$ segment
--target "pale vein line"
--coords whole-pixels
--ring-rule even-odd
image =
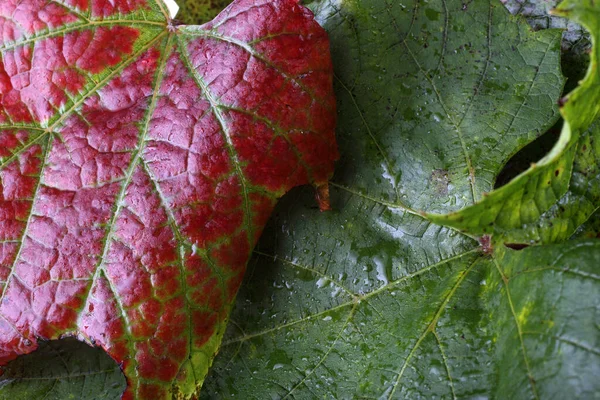
[[[170,206],[156,179],[153,175],[144,159],[141,164],[149,178],[154,188],[167,215],[168,223],[175,237],[175,240],[180,248],[178,250],[178,256],[181,278],[182,289],[184,292],[185,301],[188,312],[188,334],[189,340],[188,345],[189,347],[186,359],[190,360],[190,365],[196,381],[197,382],[195,366],[192,361],[193,338],[192,331],[192,306],[188,297],[188,288],[186,279],[185,262],[185,247],[190,245],[185,239],[177,225],[176,219]],[[222,293],[226,293],[225,280],[222,274],[214,264],[207,254],[200,254],[204,259],[217,277],[221,287]],[[181,369],[184,365],[182,364]]]
[[[474,204],[476,202],[475,185],[475,174],[473,165],[462,133],[459,127],[447,108],[435,83],[423,68],[412,51],[411,50],[406,41],[403,41],[405,47],[421,73],[430,84],[436,94],[439,103],[454,127],[455,127],[457,135],[461,144],[467,167],[469,170],[469,183],[471,188],[472,200]]]
[[[456,400],[457,398],[454,387],[453,380],[451,375],[447,356],[446,355],[442,345],[441,339],[435,329],[432,332],[436,340],[439,349],[442,356],[442,358],[447,374],[449,381],[449,385],[451,389],[453,399]]]
[[[393,203],[364,194],[352,188],[332,182],[329,182],[330,186],[338,188],[351,194],[384,206],[386,207],[403,210],[404,212],[420,217],[425,222],[432,223],[421,212],[414,210],[405,205],[401,203]],[[444,228],[452,230],[457,232],[464,236],[468,237],[475,240],[478,240],[478,237],[467,232],[462,231],[456,228],[447,226],[440,226],[440,228]]]
[[[70,117],[72,113],[92,95],[96,93],[112,80],[116,75],[120,73],[131,64],[138,59],[139,56],[150,48],[167,33],[163,32],[144,46],[139,50],[131,55],[131,57],[120,65],[107,76],[99,82],[79,99],[67,110],[62,113],[60,118],[57,120],[47,128],[37,128],[34,130],[42,130],[43,133],[18,150],[11,154],[12,155],[0,164],[0,170],[4,168],[13,161],[21,154],[41,138],[54,132],[60,123],[61,124],[66,119]],[[28,127],[19,127],[16,129],[31,129]],[[0,126],[0,129],[9,129],[2,126]]]
[[[356,303],[351,310],[345,322],[340,329],[338,334],[335,339],[331,344],[323,355],[313,369],[304,376],[301,381],[292,388],[283,398],[283,400],[289,398],[292,393],[303,384],[304,384],[309,377],[324,363],[327,358],[342,336],[344,331],[350,322],[353,316],[357,306]]]
[[[527,371],[529,383],[534,397],[535,399],[539,399],[539,397],[535,385],[535,380],[532,374],[527,354],[523,337],[522,329],[518,321],[518,320],[510,292],[508,281],[509,281],[502,271],[496,259],[494,257],[493,262],[504,284],[508,301],[513,318],[516,326],[521,348],[524,361]]]
[[[226,143],[227,150],[230,158],[233,164],[240,182],[245,211],[244,216],[244,224],[247,230],[247,237],[249,244],[253,243],[254,234],[252,225],[250,220],[251,212],[248,187],[247,181],[242,169],[241,162],[236,152],[235,147],[224,117],[220,110],[217,102],[207,85],[192,64],[188,52],[187,47],[178,36],[178,47],[182,60],[191,74],[194,80],[202,90],[204,96],[210,105],[214,115],[221,127],[221,131]]]
[[[600,281],[600,276],[595,274],[568,268],[550,267],[544,267],[540,268],[530,269],[516,273],[510,279],[514,279],[517,277],[531,273],[547,271],[555,271],[563,273],[572,274],[584,278]]]
[[[248,340],[260,336],[314,319],[340,309],[347,307],[352,306],[356,303],[370,298],[376,296],[385,291],[391,290],[402,283],[448,263],[453,262],[469,255],[478,253],[480,249],[474,249],[438,262],[402,277],[394,281],[371,292],[362,295],[356,294],[356,298],[326,310],[278,326],[254,333],[248,334],[223,342],[223,346],[230,344]]]
[[[52,2],[56,4],[61,6],[72,14],[76,15],[79,18],[87,22],[91,22],[90,21],[87,17],[82,14],[77,10],[62,2],[64,1],[60,0],[49,0]]]
[[[137,60],[142,54],[151,48],[165,36],[167,32],[162,32],[144,46],[134,53],[132,55],[129,59],[121,64],[118,68],[113,71],[106,77],[95,85],[89,92],[84,95],[77,101],[66,111],[62,114],[60,118],[50,125],[48,129],[50,131],[54,130],[66,119],[71,116],[71,113],[81,105],[82,105],[89,96],[95,93],[109,83],[111,79]]]
[[[0,298],[0,304],[2,304],[11,280],[11,279],[15,274],[15,267],[22,253],[28,232],[33,218],[28,218],[24,227],[20,244],[13,262],[13,266],[6,280],[6,283],[2,291]],[[32,202],[30,210],[30,214],[33,213],[36,202],[39,198],[38,194],[42,186],[43,186],[42,181],[41,171],[46,164],[50,150],[54,137],[50,136],[47,141],[46,146],[41,157],[40,176],[33,193]]]
[[[401,209],[407,213],[417,216],[421,218],[425,221],[428,221],[421,213],[399,202],[397,203],[390,202],[370,196],[371,195],[361,193],[354,189],[334,182],[330,182],[330,185],[337,188],[347,192],[358,197],[360,197],[378,204],[391,208]]]
[[[260,121],[269,127],[274,133],[272,141],[276,138],[281,138],[287,142],[297,158],[300,165],[305,168],[306,171],[310,173],[311,169],[304,159],[301,152],[296,145],[279,125],[268,118],[251,112],[252,111],[221,104],[218,106],[227,111],[240,113],[252,118],[256,121]],[[264,194],[272,198],[272,194],[265,192]],[[304,130],[302,131],[307,133],[310,131]],[[259,106],[255,107],[259,109]],[[292,131],[294,128],[290,128]],[[310,133],[316,133],[315,131]]]
[[[41,133],[33,139],[24,144],[20,147],[16,149],[13,153],[0,163],[0,170],[2,170],[13,162],[21,155],[27,150],[36,144],[42,139],[47,137],[48,132],[44,131],[45,132]]]
[[[114,283],[107,274],[105,266],[109,251],[114,239],[116,222],[121,213],[123,207],[127,189],[132,179],[141,157],[144,147],[147,131],[148,121],[151,117],[156,105],[158,94],[164,74],[163,72],[168,58],[168,54],[169,46],[167,45],[161,57],[154,79],[154,91],[148,109],[144,126],[141,128],[140,137],[138,141],[137,148],[133,156],[118,194],[115,201],[115,206],[110,221],[108,222],[104,245],[101,256],[93,277],[91,282],[96,282],[102,273],[114,295],[114,299],[121,310],[121,315],[127,331],[131,336],[131,323]],[[163,33],[150,43],[148,48],[155,42],[162,38],[165,34]],[[91,293],[91,288],[86,299],[81,303],[85,306]],[[129,341],[130,350],[133,345],[133,341]],[[131,360],[135,365],[135,357]],[[136,386],[139,387],[139,379]]]
[[[534,331],[523,331],[522,334],[525,335],[530,335],[549,336],[554,338],[560,341],[589,352],[594,354],[600,357],[600,350],[589,346],[585,344],[566,338],[562,336],[554,335],[547,335],[546,333]]]
[[[249,340],[258,337],[296,325],[301,323],[310,321],[331,313],[335,311],[343,309],[349,307],[354,306],[355,301],[347,301],[349,302],[342,303],[336,306],[300,319],[279,325],[275,327],[267,329],[254,333],[244,335],[231,340],[223,341],[222,347],[235,343],[248,341]]]
[[[383,158],[386,166],[387,172],[390,176],[394,176],[393,171],[392,165],[383,147],[379,142],[375,136],[366,120],[366,119],[356,100],[355,96],[353,94],[350,90],[337,75],[334,75],[335,78],[344,90],[347,92],[351,99],[353,104],[359,115],[364,126],[372,141]],[[395,181],[394,184],[394,189],[396,193],[398,203],[400,198],[397,186]],[[411,208],[406,206],[401,206],[407,210]]]
[[[32,130],[45,132],[47,128],[43,128],[39,126],[34,125],[22,124],[9,124],[11,125],[4,124],[0,124],[0,130]]]
[[[326,279],[345,292],[352,297],[356,297],[356,295],[351,291],[331,277],[319,271],[293,262],[285,259],[281,259],[282,262],[291,266],[295,268],[304,270],[309,272],[322,278]],[[254,255],[255,254],[266,257],[272,258],[273,260],[277,260],[277,257],[260,251],[254,251]]]
[[[462,272],[459,278],[448,294],[441,303],[435,315],[430,323],[418,339],[406,358],[399,372],[396,380],[388,397],[388,400],[392,399],[394,394],[397,389],[408,364],[427,335],[429,333],[434,331],[437,323],[445,308],[453,296],[467,276],[477,263],[479,259],[475,259],[467,269]]]
[[[468,100],[468,105],[466,110],[459,122],[458,126],[460,127],[473,106],[475,102],[474,100],[479,94],[484,81],[487,75],[488,70],[491,60],[491,52],[492,44],[491,40],[492,36],[492,15],[493,8],[490,2],[488,17],[487,42],[487,53],[485,65],[474,93]]]
[[[247,52],[251,56],[259,60],[282,76],[284,79],[293,83],[299,87],[310,96],[312,100],[323,104],[322,99],[316,97],[312,91],[297,78],[287,73],[269,60],[262,54],[258,52],[251,46],[246,43],[231,37],[226,36],[206,31],[197,31],[185,30],[183,35],[209,38],[220,41],[232,44],[239,47]],[[311,72],[316,72],[316,70],[312,70]]]
[[[439,103],[454,126],[458,137],[461,143],[462,148],[469,171],[470,177],[469,181],[471,188],[473,203],[476,201],[475,190],[475,178],[474,169],[461,131],[459,127],[452,117],[442,99],[437,87],[431,78],[422,67],[408,45],[407,40],[408,35],[407,35],[400,41],[405,47],[422,74],[430,84],[436,94]],[[392,21],[397,32],[401,32],[397,22],[392,16]],[[387,10],[389,15],[390,10]]]
[[[536,69],[533,79],[532,79],[527,93],[513,117],[507,129],[506,128],[506,133],[508,133],[514,124],[522,109],[530,95],[533,88],[540,73],[541,66],[543,66],[549,51],[554,41],[549,41],[548,46],[541,61],[539,65]]]
[[[450,15],[448,8],[447,0],[441,0],[444,7],[444,25],[443,32],[442,49],[439,62],[436,71],[438,71],[441,69],[444,59],[447,48],[449,19]],[[488,40],[488,55],[489,53],[489,42]]]
[[[68,378],[86,377],[86,376],[103,374],[111,372],[115,372],[118,370],[120,371],[118,367],[114,367],[116,368],[100,371],[92,372],[86,371],[81,373],[75,374],[64,375],[51,377],[20,377],[14,380],[15,382],[24,381],[34,381],[57,380],[62,380]]]
[[[137,145],[137,149],[133,155],[132,160],[122,182],[120,190],[115,201],[115,208],[108,224],[108,228],[105,242],[101,257],[100,262],[96,269],[96,276],[103,264],[113,238],[115,222],[123,206],[123,201],[127,187],[131,181],[135,168],[141,156],[141,152],[143,148],[145,137],[145,131],[142,131]],[[161,39],[165,34],[159,35],[147,45],[134,54],[127,64],[130,64],[137,60],[137,57],[154,45],[154,43]],[[109,76],[102,81],[98,83],[94,89],[90,90],[89,95],[95,92],[110,81],[114,75],[122,70],[127,66],[123,66],[116,70]],[[153,102],[159,86],[157,85],[154,91],[153,97],[151,101]],[[69,113],[79,105],[75,103],[67,113]],[[86,96],[80,100],[80,104],[84,102]],[[156,76],[156,80],[162,80],[162,77]],[[54,125],[58,124],[62,121],[59,119]],[[64,115],[61,119],[67,118]],[[148,115],[152,113],[148,110]],[[163,58],[161,62],[165,60]]]
[[[158,6],[163,15],[165,16],[166,20],[171,20],[170,15],[167,11],[167,9],[163,1],[164,0],[155,0],[155,2]]]
[[[160,27],[166,27],[166,23],[150,21],[134,20],[115,20],[105,19],[107,20],[95,21],[90,21],[89,23],[69,25],[62,29],[51,31],[47,33],[31,36],[26,39],[11,43],[0,47],[1,52],[14,49],[37,41],[64,35],[71,32],[87,28],[102,26],[126,25],[131,26],[136,25]]]

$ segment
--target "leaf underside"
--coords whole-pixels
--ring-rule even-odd
[[[0,4],[0,236],[0,364],[35,350],[39,341],[73,335],[101,347],[120,364],[129,384],[124,398],[153,399],[191,396],[198,392],[218,347],[250,254],[277,199],[294,186],[310,183],[317,186],[328,182],[337,153],[334,135],[335,111],[328,37],[309,11],[294,0],[238,0],[211,22],[201,26],[173,26],[163,0],[8,0]]]

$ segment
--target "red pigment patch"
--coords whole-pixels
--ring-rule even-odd
[[[337,156],[334,133],[335,111],[328,37],[309,12],[295,0],[237,0],[208,27],[207,35],[190,34],[182,27],[175,40],[156,41],[158,46],[141,52],[140,47],[157,38],[160,28],[132,20],[139,19],[167,22],[155,3],[145,0],[7,0],[0,3],[0,46],[4,47],[0,64],[0,275],[2,298],[0,305],[0,364],[36,349],[38,338],[55,339],[67,333],[83,337],[105,349],[122,367],[129,385],[123,399],[151,399],[167,397],[192,352],[216,353],[213,337],[226,319],[244,275],[246,262],[278,198],[296,185],[327,183]],[[104,17],[123,15],[114,25]],[[80,14],[94,21],[93,25],[81,20]],[[37,40],[30,35],[49,31]],[[209,38],[215,32],[226,39]],[[29,37],[27,44],[13,43]],[[73,24],[88,25],[74,30]]]
[[[92,3],[92,16],[95,18],[108,17],[117,14],[127,14],[136,11],[142,11],[149,10],[148,0],[94,0]]]

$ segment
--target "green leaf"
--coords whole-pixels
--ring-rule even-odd
[[[304,191],[289,197],[279,208],[243,286],[223,346],[205,385],[205,398],[244,396],[255,399],[272,398],[395,398],[470,397],[479,396],[517,398],[548,398],[550,392],[587,394],[600,388],[594,378],[600,361],[597,330],[599,298],[597,294],[600,242],[596,240],[512,251],[499,246],[493,259],[483,256],[469,240],[442,227],[429,225],[408,214],[402,217],[367,200],[336,191],[339,211],[323,214],[310,209],[310,192]],[[508,279],[506,286],[499,271]]]
[[[600,75],[597,68],[600,51],[597,46],[591,50],[591,60],[586,77],[576,89],[565,99],[561,112],[565,122],[559,141],[551,152],[536,164],[505,186],[493,192],[482,202],[472,207],[447,215],[429,215],[432,221],[477,234],[493,233],[503,235],[510,241],[523,241],[526,231],[533,241],[544,236],[537,228],[537,222],[540,218],[548,220],[548,214],[544,215],[556,201],[566,194],[569,187],[574,159],[577,149],[581,149],[579,156],[584,159],[588,153],[593,159],[583,161],[584,165],[579,165],[584,176],[593,171],[585,171],[587,167],[595,168],[594,143],[598,135],[597,128],[590,127],[600,113]],[[545,222],[554,231],[550,236],[554,240],[567,239],[580,223],[584,222],[594,210],[595,206],[582,208],[567,206],[568,210],[549,210],[550,220]],[[567,15],[588,28],[592,34],[592,39],[596,44],[600,36],[598,21],[600,17],[600,10],[590,1],[573,2],[565,1],[555,12],[560,15]],[[581,182],[575,182],[573,189],[577,192],[577,186],[587,186]],[[565,221],[554,226],[556,217]],[[531,233],[530,223],[536,233]]]
[[[600,373],[600,337],[598,333],[598,314],[600,299],[598,295],[600,255],[600,241],[595,240],[569,242],[556,245],[533,247],[517,252],[500,247],[493,260],[494,266],[488,269],[483,300],[490,324],[488,330],[492,332],[492,341],[495,345],[494,362],[498,379],[494,387],[493,398],[530,398],[529,389],[533,389],[534,397],[543,399],[552,398],[594,398],[600,389],[597,378]]]
[[[530,224],[526,224],[510,232],[510,241],[514,243],[555,243],[566,240],[574,234],[582,224],[586,223],[600,206],[600,119],[597,119],[583,134],[578,142],[569,189],[565,195],[536,221]],[[594,230],[593,226],[586,229]]]
[[[75,339],[70,338],[57,341],[41,342],[38,351],[16,359],[3,369],[3,373],[0,377],[0,399],[6,400],[29,399],[61,400],[66,399],[107,400],[119,398],[126,387],[126,382],[118,364],[105,353],[96,348],[91,347]]]
[[[563,100],[564,104],[561,110],[565,123],[558,143],[551,152],[530,169],[502,188],[493,192],[482,202],[472,207],[447,215],[430,215],[432,221],[476,234],[493,233],[504,236],[508,241],[528,243],[532,241],[553,242],[567,239],[600,205],[600,188],[597,183],[599,150],[596,143],[600,137],[600,129],[597,119],[600,114],[600,75],[598,71],[599,49],[597,45],[592,50],[587,75],[577,88]],[[598,43],[600,36],[600,9],[588,1],[574,2],[565,1],[555,12],[560,15],[568,15],[588,28],[592,34],[593,42]],[[571,170],[576,153],[575,170]],[[552,205],[559,199],[558,205]]]
[[[563,83],[559,62],[560,33],[557,29],[533,32],[524,21],[511,16],[500,3],[484,1],[472,2],[466,5],[459,1],[421,3],[417,2],[387,2],[380,0],[359,1],[321,1],[312,3],[316,14],[331,36],[333,57],[336,61],[337,91],[340,118],[338,133],[342,157],[336,182],[360,193],[414,210],[441,213],[457,210],[481,200],[484,193],[492,190],[495,177],[512,155],[551,126],[558,117],[558,102]]]
[[[541,37],[557,39],[556,32],[531,33],[523,22],[511,18],[497,3],[448,1],[420,6],[374,1],[325,1],[312,4],[320,20],[330,32],[337,69],[337,89],[341,119],[338,134],[343,156],[331,189],[333,211],[323,214],[313,208],[310,191],[298,190],[280,203],[261,241],[237,301],[221,351],[206,382],[203,397],[264,399],[369,398],[593,398],[600,390],[600,338],[598,332],[600,240],[573,241],[514,250],[507,247],[509,237],[481,238],[482,245],[451,227],[431,223],[416,210],[447,212],[469,205],[469,178],[437,171],[436,154],[458,162],[443,122],[428,125],[425,116],[440,107],[440,98],[459,102],[472,81],[454,81],[453,75],[443,75],[439,80],[429,79],[421,66],[435,59],[436,34],[444,35],[444,13],[434,14],[436,5],[447,5],[450,27],[458,26],[466,14],[473,43],[480,35],[483,15],[491,15],[504,44],[520,39],[520,46],[537,46]],[[531,218],[533,223],[574,185],[569,176],[597,168],[596,147],[588,147],[586,155],[576,154],[584,140],[594,140],[595,97],[600,94],[587,80],[569,99],[563,111],[570,124],[559,145],[535,168],[505,186],[513,189],[533,184],[547,172],[555,191]],[[498,153],[515,151],[520,147],[500,132],[477,160],[477,166],[492,165],[492,183],[500,166]],[[476,102],[482,125],[493,111],[510,105],[505,91],[494,88]],[[423,100],[415,124],[403,112]],[[411,53],[424,33],[431,32],[427,47]],[[426,103],[428,86],[445,95]],[[463,32],[448,30],[447,43],[455,43]],[[416,32],[399,39],[394,30],[410,30],[412,21]],[[534,138],[524,126],[518,137],[525,142]],[[479,134],[492,136],[494,124],[479,130]],[[537,115],[529,109],[522,124],[530,123]],[[544,57],[557,57],[558,48],[551,47]],[[514,199],[515,192],[501,189],[508,199]],[[436,153],[433,139],[446,148]],[[562,168],[560,180],[554,175],[557,164]],[[508,93],[520,85],[511,81]],[[576,230],[585,220],[573,220]],[[587,197],[590,204],[599,204],[593,196]],[[522,221],[509,221],[516,230]],[[553,109],[550,101],[540,111]],[[513,205],[528,210],[520,200]],[[491,47],[490,55],[503,54]],[[481,144],[472,140],[469,150]],[[452,194],[456,202],[444,202]],[[534,94],[547,87],[541,84]],[[387,171],[402,171],[402,176]]]

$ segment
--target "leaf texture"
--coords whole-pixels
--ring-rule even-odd
[[[598,148],[600,107],[600,76],[598,72],[599,49],[597,45],[590,50],[590,61],[586,76],[577,88],[562,100],[561,113],[565,121],[559,141],[549,154],[528,170],[504,187],[492,193],[482,202],[472,207],[447,215],[429,217],[434,221],[476,234],[492,233],[505,236],[507,241],[527,243],[539,241],[550,243],[567,239],[595,212],[600,202],[600,192],[598,186],[598,159],[600,152]],[[567,15],[589,29],[595,42],[600,41],[600,28],[598,24],[600,13],[593,3],[564,1],[555,11],[558,15]]]
[[[492,32],[491,65],[504,54],[495,47],[518,41],[517,49],[543,48],[539,38],[556,38],[557,32],[531,33],[523,20],[513,19],[499,2],[475,1],[404,2],[323,0],[310,5],[331,36],[334,59],[349,60],[336,64],[336,87],[339,107],[343,115],[338,132],[343,157],[330,187],[334,212],[321,214],[310,208],[310,192],[299,190],[279,204],[252,261],[221,350],[206,383],[202,398],[301,399],[332,398],[396,399],[465,398],[593,398],[599,391],[600,345],[598,333],[600,240],[591,239],[544,245],[538,241],[515,244],[504,235],[483,236],[432,221],[417,210],[457,211],[469,204],[468,168],[437,173],[439,159],[456,154],[433,147],[434,140],[444,150],[456,147],[455,131],[426,121],[445,102],[458,102],[473,91],[473,80],[464,79],[471,72],[468,53],[476,57],[488,47],[479,32]],[[589,75],[563,107],[564,116],[569,116],[573,135],[547,157],[563,161],[567,196],[579,174],[589,169],[589,181],[580,185],[589,204],[561,235],[578,229],[600,203],[594,195],[597,144],[595,118],[598,70],[593,63]],[[486,89],[473,107],[480,110],[477,135],[465,136],[475,156],[478,144],[481,149],[473,169],[499,167],[499,154],[518,147],[506,131],[493,132],[513,103],[505,97],[522,89],[522,81],[506,79],[500,86],[492,66],[491,75],[483,74],[480,87]],[[597,21],[598,5],[593,2],[569,2],[570,14],[598,35],[598,27],[582,20]],[[513,98],[517,105],[516,122],[530,123],[553,109],[553,99],[540,106],[541,115],[523,98]],[[439,56],[460,51],[463,25],[472,41],[460,64]],[[542,212],[523,200],[505,206],[508,214],[513,206],[528,212],[532,224],[539,224]],[[524,57],[551,59],[559,54],[558,45],[545,52],[523,52]],[[546,83],[531,91],[542,98],[559,95]],[[524,126],[513,140],[531,141],[533,133]],[[538,68],[560,81],[556,58],[552,68]],[[467,201],[452,203],[445,197],[462,191]],[[577,151],[576,164],[562,157],[566,148]],[[394,183],[406,191],[405,179],[418,189],[394,194]],[[560,205],[558,191],[541,209]],[[478,136],[495,138],[487,148],[474,140]],[[404,112],[408,109],[419,110],[414,125]],[[539,226],[540,235],[552,236],[552,226]],[[514,230],[530,228],[517,219],[511,222]],[[459,176],[466,185],[450,187]],[[449,26],[447,41],[442,40],[445,26]],[[515,188],[522,184],[517,180],[505,186]],[[582,139],[595,143],[584,149]],[[393,34],[404,29],[399,41]],[[485,211],[475,216],[489,218]],[[487,201],[483,194],[476,204]]]
[[[200,26],[177,26],[170,20],[163,0],[8,0],[0,4],[1,50],[0,84],[0,363],[35,350],[39,339],[53,339],[72,334],[102,347],[121,365],[129,383],[124,398],[157,399],[171,396],[190,397],[198,390],[218,348],[230,308],[242,279],[247,260],[277,199],[294,186],[310,183],[316,186],[327,184],[337,153],[334,135],[335,109],[328,35],[296,0],[237,0],[210,23]]]
[[[118,365],[105,353],[89,346],[73,338],[69,338],[58,341],[40,342],[38,350],[30,354],[17,358],[4,370],[0,380],[0,399],[4,400],[13,399],[36,399],[59,400],[79,398],[89,400],[112,400],[120,398],[126,386],[126,381]]]

